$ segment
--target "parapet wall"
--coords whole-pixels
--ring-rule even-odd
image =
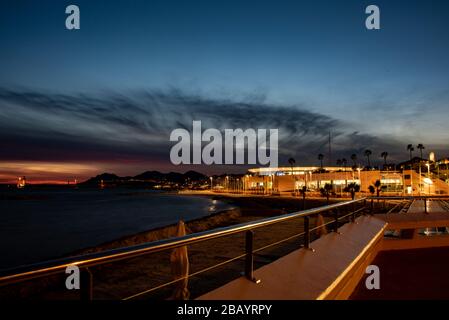
[[[370,216],[363,216],[356,219],[357,223],[349,223],[341,227],[338,233],[331,233],[315,241],[311,245],[314,250],[300,249],[289,254],[253,272],[255,276],[261,283],[254,283],[242,277],[200,297],[199,300],[301,300],[330,299],[347,299],[353,291],[363,275],[367,265],[372,261],[381,247],[382,238],[387,224],[383,221]]]

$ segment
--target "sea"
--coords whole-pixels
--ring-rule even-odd
[[[166,193],[149,190],[123,189],[66,189],[50,188],[52,189],[8,190],[0,190],[0,269],[6,269],[43,261],[63,256],[78,250],[94,246],[126,236],[175,223],[182,219],[186,221],[207,216],[231,208],[229,204],[201,196],[182,195],[171,193]]]

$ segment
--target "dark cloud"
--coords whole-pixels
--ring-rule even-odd
[[[309,110],[306,105],[286,106],[268,104],[258,97],[250,97],[244,101],[218,100],[197,95],[186,94],[176,89],[165,91],[139,91],[126,94],[114,92],[95,94],[79,94],[67,95],[33,91],[0,89],[0,133],[2,137],[2,147],[0,160],[81,161],[119,161],[128,159],[158,163],[169,160],[170,141],[169,136],[172,129],[183,128],[190,130],[193,120],[201,120],[204,129],[209,128],[254,128],[279,129],[280,164],[284,164],[289,157],[296,157],[298,163],[315,164],[317,154],[322,153],[327,156],[328,144],[328,133],[332,132],[333,160],[343,156],[349,159],[351,153],[359,153],[359,159],[364,158],[361,154],[365,148],[373,149],[374,154],[389,151],[393,158],[403,153],[402,145],[393,140],[355,132],[350,124]]]

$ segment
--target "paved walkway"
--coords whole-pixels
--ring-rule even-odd
[[[449,212],[445,207],[444,203],[440,201],[427,201],[427,213],[425,213],[424,206],[424,201],[420,200],[415,200],[405,214],[382,214],[376,215],[376,217],[388,223],[390,228],[395,229],[410,229],[434,227],[443,227],[449,225]]]
[[[447,210],[445,209],[440,201],[427,200],[427,211],[429,214],[437,212],[447,212]],[[423,200],[417,200],[412,203],[406,214],[425,213],[424,202]]]

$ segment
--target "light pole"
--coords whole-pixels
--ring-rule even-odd
[[[421,195],[422,181],[422,177],[421,164],[421,160],[420,158],[419,167],[419,195]]]
[[[405,174],[403,169],[402,171],[402,183],[403,187],[402,194],[404,197],[406,194],[406,189],[405,178]]]
[[[437,169],[437,178],[440,179],[439,164],[439,162],[436,163]]]
[[[361,173],[361,168],[359,167],[357,168],[358,172],[358,179],[360,184],[360,188],[362,188],[361,178],[361,174],[360,171]]]

